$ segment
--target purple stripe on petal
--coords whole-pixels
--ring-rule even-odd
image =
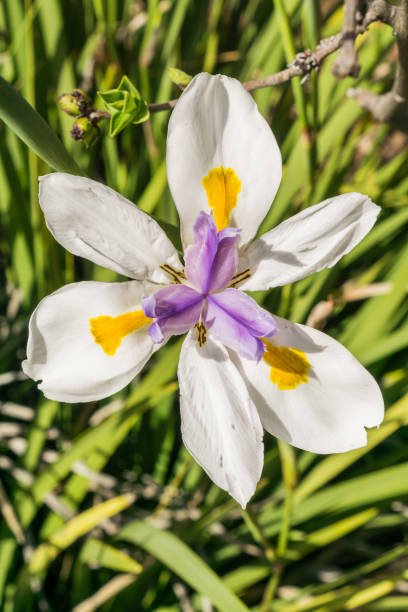
[[[196,221],[194,227],[194,244],[188,247],[185,252],[185,273],[188,280],[202,293],[207,293],[210,286],[212,265],[217,251],[218,241],[215,223],[212,215],[201,212]]]
[[[153,318],[169,316],[179,312],[196,303],[201,302],[202,296],[193,289],[185,285],[170,285],[159,290],[155,293],[147,297],[143,298],[142,303],[143,310],[146,316]]]
[[[210,333],[227,347],[237,352],[243,357],[247,359],[259,361],[263,355],[264,349],[263,343],[249,332],[247,328],[234,318],[229,315],[225,310],[216,304],[211,295],[207,300],[207,308],[204,322]]]
[[[232,288],[228,288],[223,291],[211,296],[211,300],[220,308],[242,325],[253,335],[259,337],[270,337],[276,332],[276,323],[271,314],[262,308],[250,297],[240,290]]]
[[[172,315],[156,319],[156,320],[150,327],[148,331],[151,338],[154,343],[160,343],[172,335],[179,335],[185,333],[191,329],[199,320],[202,307],[202,299],[201,296],[199,301]]]

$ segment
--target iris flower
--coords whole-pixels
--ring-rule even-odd
[[[263,429],[297,447],[317,453],[341,453],[366,444],[366,427],[378,426],[383,417],[383,400],[375,379],[341,344],[318,330],[283,319],[262,309],[245,291],[265,290],[291,283],[333,265],[369,232],[380,209],[361,193],[346,193],[305,209],[257,239],[256,234],[279,187],[282,172],[280,152],[271,129],[259,113],[252,97],[236,79],[202,73],[195,77],[182,94],[170,118],[167,143],[167,170],[170,189],[180,218],[184,262],[157,222],[111,189],[90,179],[57,172],[40,178],[39,200],[49,229],[57,241],[70,252],[132,279],[127,282],[80,282],[67,285],[41,301],[31,317],[24,373],[40,382],[39,387],[48,398],[65,402],[85,402],[104,398],[122,389],[138,374],[152,355],[173,335],[187,334],[182,347],[178,369],[182,436],[188,450],[216,484],[230,493],[244,508],[255,489],[263,467]]]

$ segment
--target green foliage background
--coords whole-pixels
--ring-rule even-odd
[[[126,73],[148,102],[164,101],[178,94],[165,72],[174,65],[193,75],[202,70],[220,72],[245,80],[281,70],[299,49],[315,47],[320,38],[341,31],[342,3],[337,1],[197,0],[3,0],[0,4],[0,75],[42,115],[68,148],[68,155],[2,80],[0,90],[0,130],[0,608],[6,611],[57,610],[218,610],[232,612],[250,609],[295,612],[310,610],[408,610],[407,521],[408,324],[408,174],[407,136],[393,126],[376,124],[345,94],[351,85],[385,92],[393,81],[393,35],[389,28],[375,23],[359,41],[360,79],[335,80],[330,71],[331,59],[302,86],[298,80],[254,94],[261,112],[270,120],[282,150],[284,165],[283,185],[261,229],[266,230],[299,209],[350,189],[367,193],[384,208],[379,221],[368,237],[335,267],[288,287],[257,296],[271,311],[302,323],[315,305],[351,279],[360,286],[380,281],[392,284],[387,294],[356,302],[339,301],[324,330],[343,342],[369,368],[382,386],[387,406],[386,420],[380,428],[369,433],[369,446],[348,454],[324,457],[294,450],[266,435],[265,469],[257,492],[246,512],[208,480],[180,443],[176,366],[180,341],[165,346],[130,388],[104,402],[72,406],[48,401],[18,372],[25,353],[28,317],[40,298],[65,283],[83,279],[114,280],[115,275],[65,253],[46,231],[37,202],[37,176],[51,170],[34,151],[55,167],[81,171],[108,184],[163,221],[178,224],[166,182],[165,161],[167,111],[153,115],[150,122],[130,127],[113,140],[103,124],[99,141],[89,150],[69,137],[72,120],[57,109],[56,96],[80,86],[92,93],[113,88]]]

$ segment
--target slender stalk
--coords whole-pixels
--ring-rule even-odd
[[[252,535],[255,541],[261,546],[266,559],[271,563],[276,559],[276,555],[272,545],[267,538],[263,532],[262,528],[259,524],[254,515],[247,509],[242,511],[242,515],[245,523],[248,529]]]
[[[176,495],[186,475],[192,466],[193,460],[191,456],[188,456],[186,460],[180,465],[170,483],[166,487],[161,496],[158,504],[152,515],[156,519],[169,505],[173,499]]]

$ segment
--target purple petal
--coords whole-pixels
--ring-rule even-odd
[[[162,317],[166,317],[177,313],[197,303],[202,300],[201,295],[191,288],[185,285],[170,285],[159,290],[155,293],[142,299],[142,307],[146,316],[153,318]]]
[[[252,335],[244,325],[231,316],[222,308],[214,302],[211,295],[207,300],[207,308],[204,322],[210,333],[227,347],[237,352],[243,357],[247,359],[259,361],[263,355],[264,349],[262,341]]]
[[[212,266],[211,275],[210,292],[219,291],[228,285],[232,277],[236,274],[238,266],[238,244],[240,230],[233,228],[227,228],[218,234],[218,248]]]
[[[232,227],[226,227],[226,228],[217,233],[217,235],[219,243],[222,239],[226,238],[230,238],[239,237],[240,233],[241,233],[241,229]]]
[[[149,329],[149,334],[153,342],[158,344],[161,343],[170,336],[184,333],[191,329],[199,319],[202,307],[203,297],[193,289],[185,285],[169,285],[142,300],[142,306],[145,314],[150,317],[156,319]]]
[[[200,295],[200,300],[199,301],[172,315],[156,319],[156,320],[150,327],[148,331],[151,338],[154,343],[159,344],[172,335],[179,335],[188,332],[198,321],[200,317],[202,306],[202,299]]]
[[[185,273],[188,280],[202,293],[207,293],[210,286],[212,265],[217,251],[218,241],[215,223],[212,215],[201,212],[196,221],[194,227],[194,243],[185,250]]]
[[[211,301],[242,325],[253,335],[259,337],[270,337],[276,332],[276,323],[271,314],[262,308],[250,297],[240,290],[232,288],[228,288],[221,292],[211,296]]]

